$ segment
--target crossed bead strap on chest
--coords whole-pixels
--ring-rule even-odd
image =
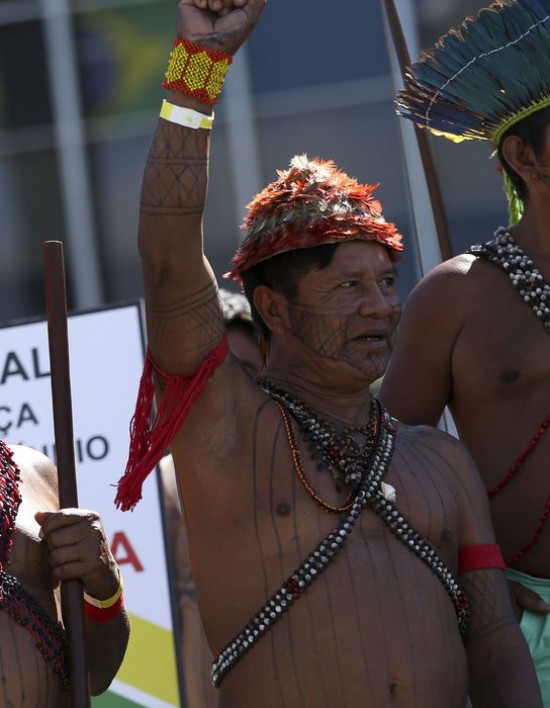
[[[238,635],[225,647],[212,664],[211,675],[213,684],[218,687],[225,675],[266,633],[271,627],[291,606],[334,559],[351,533],[358,518],[368,502],[368,496],[381,487],[381,482],[390,462],[394,445],[394,435],[381,425],[372,465],[372,474],[369,478],[370,489],[360,488],[354,499],[350,510],[333,531],[327,536],[320,543],[296,569]]]
[[[363,510],[368,507],[377,512],[394,534],[437,575],[454,603],[459,629],[462,634],[467,630],[469,615],[468,601],[451,573],[435,551],[408,523],[391,502],[386,499],[382,490],[382,482],[391,462],[395,441],[395,432],[389,418],[380,403],[376,402],[379,407],[381,423],[378,428],[368,473],[364,474],[349,511],[333,531],[315,548],[245,627],[222,651],[212,664],[211,675],[214,686],[219,686],[225,675],[267,632],[326,568],[343,546]]]

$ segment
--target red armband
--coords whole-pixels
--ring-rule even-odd
[[[134,508],[141,498],[142,486],[146,478],[163,456],[193,404],[202,392],[213,373],[224,361],[229,351],[227,334],[222,339],[201,364],[194,373],[188,376],[174,376],[162,371],[153,359],[148,349],[143,371],[140,381],[135,411],[130,425],[130,447],[125,471],[118,483],[115,505],[125,511]],[[166,383],[157,410],[155,420],[151,421],[155,391],[154,374]]]
[[[457,571],[459,575],[468,572],[490,568],[505,569],[505,565],[499,545],[493,544],[477,544],[468,546],[460,547],[458,553],[458,567]]]
[[[108,622],[116,617],[122,610],[124,606],[123,598],[123,594],[121,593],[116,601],[108,607],[98,607],[97,605],[93,604],[84,598],[83,606],[85,615],[95,622],[100,623]]]

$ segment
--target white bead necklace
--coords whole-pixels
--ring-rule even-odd
[[[531,308],[546,329],[550,332],[550,284],[546,281],[529,256],[522,251],[506,228],[502,227],[495,232],[494,239],[482,245],[471,246],[467,253],[480,257],[496,265],[508,273],[512,284],[517,290],[522,298]]]

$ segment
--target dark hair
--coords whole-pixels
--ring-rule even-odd
[[[253,320],[261,336],[269,341],[271,332],[254,306],[254,292],[257,286],[265,285],[289,299],[295,298],[298,291],[298,281],[302,276],[315,269],[321,270],[331,263],[339,243],[332,243],[309,248],[292,250],[274,256],[257,264],[252,268],[242,273],[243,288],[250,305]]]
[[[258,331],[252,319],[245,319],[237,317],[229,321],[226,325],[226,331],[231,332],[239,331],[255,341],[258,339]]]
[[[524,181],[512,168],[504,158],[502,148],[505,139],[509,136],[513,135],[518,137],[527,145],[533,149],[537,157],[541,156],[544,145],[545,130],[550,121],[550,106],[536,112],[512,126],[507,130],[500,141],[497,152],[500,163],[512,182],[520,199],[525,202],[528,196],[527,188]]]

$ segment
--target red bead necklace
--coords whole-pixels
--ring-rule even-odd
[[[548,414],[535,432],[524,451],[521,453],[512,466],[497,485],[488,491],[489,497],[492,497],[502,490],[517,474],[521,466],[536,447],[543,435],[550,425],[550,414]],[[510,566],[517,562],[523,555],[535,545],[546,523],[550,517],[550,494],[544,505],[543,511],[530,540],[523,546],[512,556],[506,560],[507,565]]]
[[[535,448],[546,430],[550,424],[550,414],[548,414],[534,434],[525,449],[516,460],[512,466],[497,485],[488,491],[489,498],[493,496],[504,488],[518,472],[521,466],[532,452]]]

